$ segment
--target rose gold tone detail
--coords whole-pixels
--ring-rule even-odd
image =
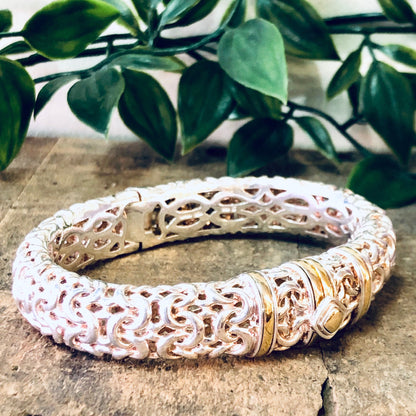
[[[114,196],[88,201],[58,212],[35,228],[19,247],[13,267],[13,295],[23,316],[44,334],[77,349],[97,355],[110,354],[115,358],[127,357],[140,358],[216,357],[221,354],[254,356],[285,349],[297,344],[308,345],[315,336],[330,338],[346,325],[359,319],[367,310],[373,297],[381,288],[390,275],[395,259],[395,237],[390,220],[381,209],[349,191],[322,184],[293,179],[260,177],[256,178],[210,178],[144,188],[131,188]],[[100,260],[113,257],[160,244],[199,236],[253,232],[284,233],[310,235],[339,245],[320,255],[284,264],[274,268],[241,275],[224,282],[194,283],[152,287],[110,284],[78,275],[74,271]]]

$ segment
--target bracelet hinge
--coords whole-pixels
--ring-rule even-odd
[[[134,202],[125,207],[125,212],[127,217],[126,236],[126,240],[131,241],[140,245],[139,251],[142,246],[145,239],[145,224],[146,210],[142,201],[137,201],[139,202]]]

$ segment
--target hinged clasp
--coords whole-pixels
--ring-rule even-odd
[[[127,217],[126,234],[126,239],[135,243],[142,245],[145,239],[145,218],[148,211],[145,206],[146,204],[142,201],[139,192],[138,194],[139,200],[132,202],[125,207],[125,213]]]

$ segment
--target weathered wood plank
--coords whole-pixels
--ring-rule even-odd
[[[41,140],[33,138],[27,138],[24,145],[24,149],[5,171],[0,172],[0,190],[1,194],[0,201],[0,221],[17,198],[52,148],[56,144],[56,140],[49,139]]]

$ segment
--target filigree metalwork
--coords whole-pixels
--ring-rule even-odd
[[[292,179],[262,177],[238,179],[226,178],[181,182],[149,188],[131,188],[114,196],[74,205],[68,210],[60,211],[33,230],[19,248],[13,268],[13,294],[24,317],[43,333],[74,348],[98,355],[107,353],[116,358],[168,358],[208,356],[213,357],[223,354],[255,356],[260,351],[283,350],[298,344],[309,344],[316,335],[329,339],[349,322],[358,320],[368,309],[372,297],[380,289],[389,275],[394,262],[395,238],[390,221],[381,210],[357,195],[326,185]],[[75,271],[99,260],[168,242],[204,235],[236,233],[280,232],[309,235],[341,244],[321,255],[287,263],[273,269],[258,271],[256,276],[246,273],[224,282],[192,283],[152,287],[110,284],[78,275]],[[265,314],[265,307],[271,308],[273,317]]]

